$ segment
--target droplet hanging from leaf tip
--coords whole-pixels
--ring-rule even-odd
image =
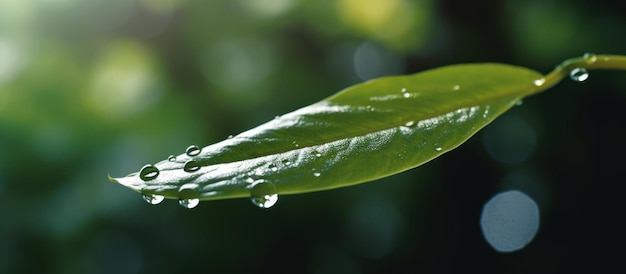
[[[570,71],[570,78],[574,81],[578,82],[582,82],[589,78],[589,74],[588,71],[584,68],[575,68]]]
[[[200,149],[199,147],[195,145],[190,145],[186,150],[186,154],[189,156],[195,156],[199,154],[200,153]]]
[[[144,200],[150,204],[155,205],[160,203],[164,200],[164,196],[153,194],[143,194],[142,197]]]
[[[159,172],[158,168],[150,164],[146,164],[148,165],[143,166],[141,170],[140,169],[139,177],[144,181],[148,181],[154,179],[159,176]]]
[[[191,198],[193,199],[181,199],[179,200],[179,204],[184,207],[189,209],[194,208],[199,204],[199,199],[195,198]]]

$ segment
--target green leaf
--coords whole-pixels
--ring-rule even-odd
[[[381,78],[350,87],[322,101],[286,114],[236,136],[198,150],[192,147],[185,153],[146,167],[140,172],[112,180],[152,198],[158,195],[173,199],[206,200],[253,196],[254,203],[262,207],[272,206],[276,194],[292,194],[336,188],[374,180],[416,167],[460,145],[482,128],[526,96],[542,90],[534,82],[544,77],[537,72],[524,68],[501,64],[467,64],[443,67],[411,75]]]

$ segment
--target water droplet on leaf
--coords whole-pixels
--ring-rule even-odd
[[[271,171],[275,172],[278,171],[278,167],[274,164],[273,163],[268,166],[268,167]]]
[[[164,200],[164,196],[153,194],[143,194],[142,197],[144,200],[150,204],[155,205],[160,203]]]
[[[517,100],[519,101],[515,102],[515,106],[519,106],[523,105],[523,100]]]
[[[316,177],[320,177],[321,175],[321,173],[319,172],[313,172],[313,176]]]
[[[575,81],[578,82],[582,82],[589,78],[589,74],[585,68],[575,68],[571,70],[570,74],[570,78]]]
[[[251,196],[250,195],[251,202],[255,205],[260,208],[269,208],[273,206],[278,200],[278,196],[276,188],[274,184],[266,182],[262,182],[255,184],[252,188],[250,192]]]
[[[168,158],[168,161],[173,162],[177,159],[176,158],[174,155],[170,155]]]
[[[295,141],[292,142],[292,143],[295,147],[299,147],[299,144]]]
[[[591,64],[596,62],[597,58],[597,56],[593,53],[586,53],[583,55],[583,59],[584,59],[586,63]]]
[[[234,135],[229,135],[228,134],[227,139],[231,139],[234,138]]]
[[[411,127],[415,125],[415,122],[414,121],[410,121],[406,123],[405,124],[406,127]]]
[[[442,148],[440,147],[436,147],[435,150],[438,151],[442,151]]]
[[[196,161],[192,160],[188,160],[184,165],[183,170],[187,172],[192,172],[196,171],[200,169],[200,164]]]
[[[316,157],[321,157],[322,155],[321,153],[315,150],[314,150],[310,153]]]
[[[542,79],[538,79],[533,82],[535,86],[542,86],[545,82],[546,81],[545,78],[540,78]]]
[[[190,145],[186,150],[186,154],[189,156],[195,156],[199,154],[200,153],[200,149],[199,147],[195,145]]]
[[[184,207],[189,209],[194,208],[199,204],[199,199],[195,198],[191,198],[193,199],[181,199],[179,200],[179,204]]]
[[[453,88],[453,90],[457,91],[460,90],[460,85],[454,85]]]
[[[154,166],[150,164],[146,164],[148,165],[143,166],[140,171],[139,176],[143,181],[148,181],[156,178],[159,174],[159,169]]]
[[[282,163],[286,166],[292,165],[291,164],[291,162],[289,160],[285,159],[283,161],[282,159]]]

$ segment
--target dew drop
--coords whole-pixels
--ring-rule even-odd
[[[168,158],[168,161],[173,162],[177,159],[176,158],[174,155],[170,155]]]
[[[278,167],[274,164],[273,163],[268,166],[268,167],[271,171],[275,172],[278,171]]]
[[[227,139],[231,139],[234,138],[234,135],[228,135]]]
[[[313,172],[313,176],[316,177],[320,177],[321,175],[321,173],[319,172]]]
[[[570,78],[574,81],[578,82],[582,82],[589,78],[589,74],[585,68],[575,68],[571,70],[570,74]]]
[[[274,184],[265,182],[256,183],[252,188],[250,192],[251,196],[250,197],[252,203],[256,206],[260,208],[269,208],[273,206],[278,200],[278,196],[276,188]]]
[[[318,157],[318,158],[322,156],[323,155],[319,152],[315,150],[314,150],[310,153],[316,157]]]
[[[200,164],[196,161],[192,160],[188,160],[184,165],[183,170],[187,172],[192,172],[196,171],[200,169]]]
[[[285,159],[283,160],[282,161],[283,165],[287,166],[291,165],[291,162],[289,160]]]
[[[245,179],[246,183],[252,184],[250,183],[253,183],[255,181],[252,177],[248,177]]]
[[[292,143],[295,147],[299,147],[299,144],[295,141],[292,142]]]
[[[155,179],[159,174],[159,169],[154,166],[150,164],[147,164],[141,168],[139,175],[140,177],[143,181],[147,181]]]
[[[199,199],[195,198],[191,198],[193,199],[179,199],[179,204],[184,207],[189,209],[194,208],[199,204]]]
[[[442,151],[442,148],[440,147],[435,147],[435,150],[438,151]]]
[[[454,91],[456,91],[460,90],[460,85],[454,85],[453,88]]]
[[[540,78],[542,79],[538,79],[533,82],[535,86],[542,86],[545,82],[546,81],[545,78]]]
[[[142,197],[144,200],[150,204],[155,205],[160,203],[164,200],[164,196],[153,194],[143,194]]]
[[[406,122],[405,125],[407,127],[411,127],[415,125],[415,122],[413,121],[408,121],[410,122]]]
[[[585,53],[583,56],[583,58],[587,64],[592,64],[596,62],[597,60],[597,56],[593,53]]]
[[[195,156],[199,154],[200,153],[200,149],[199,147],[195,145],[190,145],[186,150],[186,154],[189,156]]]
[[[408,98],[411,97],[411,94],[407,92],[407,89],[405,88],[403,88],[402,87],[401,92],[404,98]]]

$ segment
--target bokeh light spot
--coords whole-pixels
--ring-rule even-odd
[[[485,204],[481,216],[480,223],[483,234],[487,242],[496,250],[500,252],[511,252],[519,250],[525,247],[534,237],[539,227],[539,209],[536,203],[530,197],[519,191],[514,190],[501,193],[496,195]]]
[[[91,103],[94,109],[103,116],[116,119],[125,118],[135,113],[143,110],[156,103],[161,96],[162,92],[157,82],[156,67],[150,55],[146,49],[133,42],[121,41],[109,46],[102,55],[96,66],[91,85]]]
[[[338,8],[341,18],[346,26],[369,37],[380,41],[390,46],[398,48],[410,48],[414,49],[422,44],[428,31],[428,25],[432,16],[431,1],[427,0],[417,1],[395,0],[384,1],[370,0],[343,0],[338,2]]]

